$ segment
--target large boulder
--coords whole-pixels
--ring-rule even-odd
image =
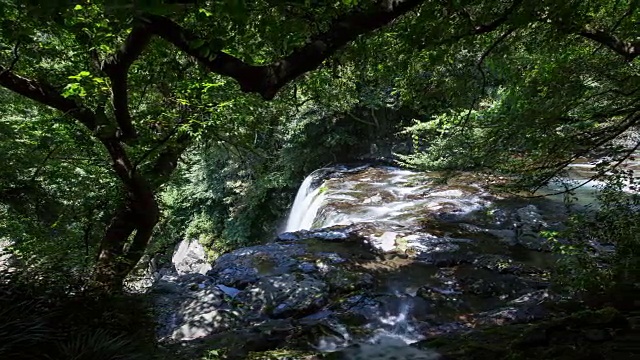
[[[177,245],[172,258],[172,262],[177,273],[181,275],[193,273],[206,274],[211,268],[211,266],[207,259],[206,249],[195,239],[185,239]]]
[[[237,296],[238,301],[243,302],[245,307],[255,312],[264,314],[273,318],[296,317],[301,317],[312,313],[318,310],[327,303],[328,294],[328,286],[323,282],[306,274],[284,274],[276,276],[266,277],[251,285]]]

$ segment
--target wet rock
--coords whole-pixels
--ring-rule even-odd
[[[337,314],[337,319],[343,324],[344,324],[349,328],[357,327],[361,327],[369,323],[370,319],[366,316],[361,313],[355,312],[349,312]]]
[[[410,255],[420,258],[423,254],[446,253],[453,253],[459,251],[461,247],[460,244],[469,243],[471,240],[446,237],[438,237],[428,234],[413,234],[403,238]]]
[[[474,316],[474,323],[481,325],[497,325],[512,324],[529,323],[534,321],[543,319],[551,313],[546,308],[540,305],[531,305],[533,306],[517,307],[511,307],[478,314]]]
[[[347,262],[347,259],[343,257],[336,253],[330,252],[318,252],[315,254],[318,258],[316,261],[316,266],[323,266],[320,264],[324,263],[336,265],[334,264],[343,264]]]
[[[364,199],[363,204],[371,204],[380,203],[383,199],[381,195],[379,194],[374,195],[374,196]]]
[[[518,306],[528,306],[537,305],[549,302],[553,300],[553,298],[546,288],[542,290],[538,290],[530,292],[510,301],[508,304]]]
[[[501,308],[480,313],[472,316],[475,323],[482,325],[495,325],[514,324],[527,323],[543,319],[550,315],[550,311],[546,305],[553,299],[546,290],[539,290],[530,292],[508,302],[506,307]]]
[[[323,278],[329,286],[332,292],[337,293],[348,293],[357,290],[372,288],[375,282],[373,275],[364,272],[350,271],[349,269],[335,268],[326,273]]]
[[[217,282],[226,286],[238,288],[242,289],[250,284],[254,283],[264,276],[278,275],[288,273],[294,270],[299,262],[296,258],[307,254],[305,247],[299,244],[269,243],[271,244],[261,245],[239,249],[223,255],[217,259],[212,269],[207,274],[217,279]]]
[[[278,235],[276,240],[286,242],[312,240],[335,241],[344,241],[349,240],[357,236],[356,227],[344,226],[334,226],[334,227],[319,229],[307,230],[303,230],[291,233],[285,233]]]
[[[517,210],[517,221],[515,225],[516,237],[515,239],[517,243],[522,245],[529,249],[540,251],[550,251],[551,249],[550,245],[547,240],[540,235],[540,231],[549,228],[548,224],[544,220],[539,209],[534,205],[529,205]]]
[[[511,275],[501,275],[493,276],[483,273],[476,274],[473,274],[462,277],[459,281],[464,292],[482,297],[503,299],[508,298],[513,298],[530,290],[529,284],[517,276]]]
[[[374,248],[382,253],[386,253],[391,252],[396,250],[396,237],[399,235],[395,232],[384,232],[381,236],[377,237],[378,236],[372,236],[368,237],[369,244]]]
[[[218,284],[217,286],[216,284],[216,288],[223,292],[226,295],[233,299],[234,298],[241,292],[241,290],[223,285],[222,284]]]
[[[533,266],[518,262],[504,255],[490,254],[477,256],[472,263],[477,267],[493,271],[498,273],[505,274],[521,275],[542,274],[542,270]]]
[[[435,312],[442,313],[461,313],[467,311],[468,307],[460,295],[462,293],[455,291],[442,289],[430,286],[423,286],[417,292],[417,296],[418,296],[424,299],[430,304],[430,308]]]
[[[296,232],[287,232],[279,234],[276,240],[279,241],[296,241],[300,239],[302,237]]]
[[[490,229],[486,230],[487,233],[494,236],[510,245],[516,245],[517,243],[517,235],[516,230],[510,229]]]
[[[331,305],[331,308],[343,316],[358,317],[363,317],[368,320],[375,317],[379,314],[381,304],[380,302],[368,295],[359,294],[340,299]]]
[[[243,302],[247,308],[256,313],[263,313],[275,318],[292,317],[301,317],[318,310],[327,303],[328,287],[324,282],[304,274],[295,275],[291,274],[282,274],[284,275],[266,277],[261,279],[244,290],[237,296],[237,300]]]
[[[428,264],[441,268],[442,267],[451,267],[471,262],[473,258],[472,254],[463,253],[455,252],[451,253],[445,252],[439,252],[437,253],[420,253],[416,256],[416,260],[420,261],[421,263]]]
[[[303,272],[306,273],[310,273],[314,272],[318,270],[315,264],[308,262],[303,262],[299,264],[298,264],[297,268]]]
[[[332,316],[334,313],[333,311],[325,309],[310,315],[308,315],[304,317],[299,320],[299,323],[304,324],[314,323],[328,318]]]
[[[533,230],[538,230],[542,229],[547,226],[547,225],[542,216],[539,209],[534,205],[528,205],[528,206],[518,209],[517,212],[518,219],[521,223],[523,227],[527,227]]]

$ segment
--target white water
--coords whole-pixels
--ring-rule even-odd
[[[322,197],[320,193],[320,188],[313,190],[311,188],[314,178],[313,173],[306,177],[298,191],[285,228],[285,232],[292,232],[302,230],[310,230],[317,212],[321,205],[322,201]]]
[[[336,336],[324,337],[320,339],[316,349],[322,352],[331,352],[338,351],[354,343],[358,343],[365,347],[369,344],[375,348],[383,348],[388,347],[388,350],[400,350],[406,353],[417,354],[423,354],[423,352],[417,349],[407,346],[426,338],[413,324],[411,317],[412,308],[410,298],[403,298],[400,303],[397,313],[385,314],[381,314],[378,320],[363,327],[370,331],[370,335],[364,339],[353,339],[347,330],[345,326],[338,326],[333,329],[341,334],[341,338]],[[419,356],[416,358],[423,358]]]
[[[362,223],[386,224],[392,227],[411,227],[417,220],[416,211],[425,210],[436,211],[444,206],[453,204],[458,212],[467,213],[478,209],[485,205],[479,194],[466,194],[459,190],[430,191],[428,186],[411,184],[421,184],[429,180],[417,177],[424,176],[411,171],[392,168],[370,168],[358,173],[351,173],[342,178],[332,178],[325,180],[322,186],[312,190],[312,185],[315,178],[313,173],[304,180],[297,194],[284,231],[290,232],[335,226]]]
[[[321,187],[312,189],[315,178],[313,173],[304,180],[296,196],[286,227],[287,232],[340,225],[348,225],[358,223],[373,223],[378,232],[364,235],[371,239],[373,245],[382,249],[398,246],[396,239],[401,238],[408,248],[420,251],[439,252],[439,245],[431,245],[430,241],[438,237],[427,234],[416,235],[414,230],[426,213],[435,212],[463,215],[490,205],[490,201],[485,199],[483,190],[469,186],[458,188],[421,185],[429,183],[429,178],[410,171],[391,168],[366,168],[359,172],[352,171],[341,177],[326,179]],[[351,336],[346,327],[337,324],[333,329],[341,335],[321,338],[316,349],[329,352],[343,350],[355,342],[369,346],[380,346],[385,343],[404,344],[406,349],[418,350],[408,346],[424,338],[418,324],[412,316],[412,305],[417,293],[402,291],[399,307],[387,313],[378,313],[378,319],[364,326],[370,331],[366,337]],[[594,181],[581,189],[581,197],[592,202],[592,194],[600,183]],[[591,170],[592,165],[575,164],[582,171],[578,174],[570,174],[570,179],[577,180],[584,178],[584,173]],[[550,183],[547,191],[561,190],[560,184]],[[454,291],[442,288],[442,292]],[[428,359],[432,357],[418,357]]]

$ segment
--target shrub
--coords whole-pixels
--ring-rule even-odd
[[[555,277],[555,281],[559,288],[575,295],[594,297],[604,295],[609,297],[616,296],[620,302],[636,293],[640,285],[640,195],[631,173],[618,173],[607,179],[606,185],[599,191],[597,208],[590,212],[574,215],[571,219],[566,230],[557,234],[546,234],[556,244],[555,248],[561,255]]]
[[[125,295],[115,296],[95,295],[83,288],[81,281],[68,274],[52,273],[47,274],[34,271],[21,270],[0,275],[0,359],[24,360],[31,359],[69,360],[122,360],[149,359],[154,351],[154,335],[155,325],[145,298]]]

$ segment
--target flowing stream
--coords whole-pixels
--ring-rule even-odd
[[[553,196],[539,200],[533,206],[530,200],[518,199],[498,199],[472,180],[446,184],[438,183],[438,173],[420,173],[392,167],[364,167],[354,169],[342,167],[319,169],[305,178],[299,189],[285,228],[285,232],[301,232],[320,229],[328,234],[335,228],[339,229],[350,226],[365,226],[369,243],[383,252],[397,252],[400,247],[416,249],[430,255],[450,251],[471,242],[475,245],[483,243],[477,234],[468,233],[469,238],[457,239],[438,233],[425,233],[425,219],[435,214],[438,218],[473,227],[475,223],[482,222],[489,230],[484,231],[492,235],[511,234],[518,238],[523,223],[532,237],[559,213],[564,215],[562,196]],[[364,341],[368,343],[384,343],[390,339],[409,345],[424,338],[424,332],[415,322],[416,304],[420,304],[415,291],[432,277],[442,277],[442,268],[425,268],[421,262],[408,261],[397,275],[382,281],[385,293],[390,294],[392,306],[376,320],[366,325],[370,335]],[[519,246],[506,251],[499,250],[496,240],[489,240],[480,252],[492,254],[498,253],[536,265],[549,263],[549,255]],[[344,327],[342,338],[328,337],[321,340],[317,348],[324,351],[334,351],[344,348],[355,340]],[[569,169],[569,177],[562,180],[577,183],[593,176],[593,164],[575,163]],[[578,189],[575,194],[580,204],[586,205],[595,201],[595,192],[601,183],[594,181]],[[433,290],[444,296],[458,296],[461,292],[459,284],[454,286],[455,280],[445,279]],[[459,275],[468,272],[477,278],[479,269],[462,265],[450,268]],[[553,182],[540,191],[549,194],[563,189],[561,182]],[[638,176],[638,161],[630,161],[624,164]],[[495,299],[481,299],[477,308],[495,305]],[[502,214],[510,211],[521,224],[509,223],[514,219]],[[480,215],[491,212],[493,219],[489,224]],[[494,281],[493,275],[488,275],[484,282]],[[466,298],[462,300],[474,305],[473,300]],[[481,257],[482,253],[473,256]]]

